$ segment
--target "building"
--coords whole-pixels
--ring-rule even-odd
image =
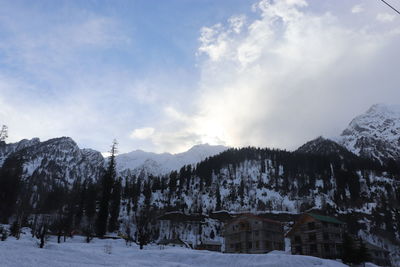
[[[225,250],[226,253],[265,253],[274,250],[284,250],[284,233],[282,224],[280,222],[264,218],[250,214],[244,214],[226,223],[224,228]]]
[[[205,250],[221,252],[221,246],[222,246],[221,242],[213,240],[202,240],[200,244],[198,245],[197,245],[196,249],[201,250]]]
[[[287,234],[291,241],[291,250],[292,254],[307,255],[325,258],[330,258],[332,259],[341,258],[342,251],[343,235],[345,227],[345,224],[335,218],[311,213],[305,213],[300,216],[292,228]]]
[[[223,223],[219,221],[200,214],[192,214],[190,215],[179,212],[168,212],[158,218],[160,226],[160,233],[158,242],[171,244],[183,242],[188,246],[195,249],[200,249],[217,251],[221,251],[221,248],[223,239],[221,236],[220,230],[222,227]]]

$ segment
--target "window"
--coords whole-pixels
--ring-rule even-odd
[[[325,240],[329,240],[329,233],[323,233],[323,239]]]
[[[241,247],[241,243],[236,243],[235,248],[237,251],[240,251]]]
[[[310,247],[310,253],[317,253],[317,245],[315,244],[311,244]]]
[[[299,236],[295,236],[294,241],[295,239],[295,243],[301,243],[301,237]]]
[[[337,253],[341,254],[342,252],[342,245],[338,244],[336,244],[336,247]]]
[[[248,242],[248,249],[252,249],[252,242]]]
[[[315,222],[309,222],[308,225],[308,229],[310,230],[314,230],[315,228]]]
[[[259,231],[254,231],[254,235],[257,236],[259,236]]]
[[[267,250],[271,250],[271,242],[269,241],[265,241],[265,247]]]
[[[258,250],[259,248],[259,241],[256,241],[255,244],[255,246]]]
[[[311,233],[310,235],[309,233],[309,241],[315,241],[316,239],[316,234],[315,233]]]
[[[295,254],[302,254],[302,247],[300,246],[296,246],[295,249]]]
[[[325,252],[330,252],[330,245],[328,244],[324,244],[324,248]]]
[[[328,223],[326,222],[322,222],[323,227],[328,227]]]

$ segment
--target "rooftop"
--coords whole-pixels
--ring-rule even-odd
[[[338,220],[338,219],[331,217],[317,214],[311,213],[305,213],[308,215],[316,219],[317,220],[327,222],[339,224],[344,224],[344,222]]]

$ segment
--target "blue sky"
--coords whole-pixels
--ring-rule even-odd
[[[25,138],[39,137],[43,140],[59,136],[70,136],[81,146],[107,151],[113,138],[118,138],[121,153],[137,149],[160,152],[179,152],[200,143],[222,144],[232,146],[268,146],[292,149],[317,135],[333,136],[338,135],[352,117],[379,101],[397,104],[400,94],[398,70],[400,57],[397,51],[400,44],[400,17],[378,1],[257,0],[189,0],[133,1],[0,1],[0,123],[9,125],[9,141],[13,142]]]

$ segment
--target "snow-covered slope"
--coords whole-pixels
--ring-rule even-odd
[[[34,138],[30,140],[24,139],[16,143],[13,143],[7,144],[3,141],[0,141],[0,167],[2,166],[6,158],[13,153],[21,150],[27,147],[38,144],[40,142],[39,138]]]
[[[376,159],[383,161],[386,159],[400,159],[400,105],[395,105],[375,104],[367,112],[354,118],[338,139],[336,141],[352,152],[360,156]]]
[[[124,172],[129,170],[132,174],[143,172],[146,174],[157,175],[165,174],[174,170],[178,170],[185,165],[198,163],[208,157],[216,155],[228,149],[226,146],[215,146],[207,144],[203,144],[194,146],[190,149],[188,151],[176,154],[166,153],[159,154],[140,150],[136,150],[128,153],[118,155],[116,158],[118,172]]]
[[[358,157],[351,152],[341,145],[332,140],[321,137],[319,137],[315,139],[308,142],[297,149],[296,152],[302,153],[306,153],[322,155],[337,155],[343,158],[345,157],[347,158],[351,157],[349,158]]]
[[[61,137],[52,139],[42,142],[37,138],[30,140],[23,140],[17,143],[11,144],[0,143],[0,161],[1,166],[7,158],[21,156],[23,160],[23,179],[33,181],[42,185],[47,184],[61,183],[65,185],[70,185],[77,180],[89,180],[96,181],[101,173],[104,160],[100,152],[90,149],[80,149],[74,141],[68,137]]]

